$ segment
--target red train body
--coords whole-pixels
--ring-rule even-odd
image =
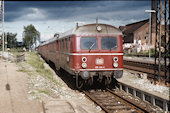
[[[82,81],[86,82],[87,80],[91,85],[93,82],[93,77],[97,77],[99,81],[103,81],[104,78],[106,84],[110,84],[113,77],[116,78],[121,78],[123,73],[123,58],[122,37],[122,33],[115,27],[110,25],[102,24],[87,24],[89,25],[78,26],[75,28],[69,31],[62,34],[58,37],[55,37],[44,43],[38,47],[38,51],[41,56],[48,61],[54,63],[57,70],[61,68],[65,70],[69,73],[76,76],[76,83],[77,87],[81,87],[82,85]]]

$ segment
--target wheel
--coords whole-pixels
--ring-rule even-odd
[[[81,89],[83,85],[83,81],[77,73],[76,78],[76,87],[79,89]]]
[[[98,79],[99,83],[102,83],[103,79],[103,75],[99,74]]]
[[[110,84],[112,79],[110,78],[112,77],[105,77],[105,86],[107,86],[107,88]]]
[[[90,87],[93,83],[93,77],[90,77],[88,80],[88,84]]]

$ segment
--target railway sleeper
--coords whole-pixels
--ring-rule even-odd
[[[109,107],[111,106],[107,106],[105,107],[111,111],[117,111],[115,110],[120,111],[128,111],[133,109],[131,107],[123,106],[117,106],[113,107],[115,106]]]
[[[113,102],[111,103],[104,103],[101,105],[106,106],[123,106],[125,104],[120,103],[120,104]]]

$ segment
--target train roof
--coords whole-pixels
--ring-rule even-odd
[[[99,24],[94,23],[96,24],[88,24],[80,26],[77,26],[74,28],[65,32],[65,33],[60,34],[59,37],[54,37],[48,40],[42,44],[40,46],[50,43],[58,39],[63,38],[67,36],[75,34],[76,35],[101,35],[99,34],[106,35],[122,35],[122,32],[117,28],[111,25],[98,23]]]
[[[39,45],[40,46],[42,46],[52,42],[58,39],[56,38],[58,37],[55,37],[51,38],[48,40]]]
[[[59,38],[63,38],[63,37],[74,34],[77,35],[96,35],[94,34],[98,35],[102,34],[103,35],[111,35],[115,34],[118,35],[122,35],[122,32],[117,28],[111,25],[105,24],[98,24],[94,23],[96,24],[88,24],[80,26],[78,26],[62,34],[61,34]],[[100,31],[96,28],[102,29]]]

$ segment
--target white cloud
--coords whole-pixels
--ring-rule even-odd
[[[41,41],[48,40],[48,39],[53,37],[53,35],[57,32],[61,32],[66,31],[74,27],[75,27],[75,23],[73,22],[65,22],[60,20],[59,22],[59,20],[47,21],[30,21],[32,22],[23,20],[22,21],[20,20],[21,21],[6,22],[5,25],[5,32],[8,32],[17,33],[17,39],[18,41],[22,41],[22,34],[24,30],[24,26],[30,25],[30,24],[34,25],[36,29],[40,32],[41,37]]]
[[[41,41],[45,41],[53,37],[55,35],[51,33],[52,34],[48,33],[41,33]]]
[[[26,26],[31,24],[35,26],[35,27],[40,33],[41,37],[41,41],[43,41],[48,40],[48,39],[53,37],[53,35],[57,32],[64,32],[70,29],[75,27],[76,26],[75,21],[70,21],[58,20],[42,21],[26,21],[25,20],[21,21],[7,22],[5,24],[5,32],[8,32],[17,33],[17,37],[18,41],[22,41],[22,35],[24,28],[23,26]],[[107,20],[103,20],[99,18],[99,23],[109,24],[114,26],[116,27],[120,27],[118,26],[123,25],[134,22],[135,22],[140,20],[133,19],[122,21],[124,20],[111,19]],[[92,19],[88,19],[80,22],[85,22],[85,24],[95,23],[93,22],[97,21]],[[77,19],[76,21],[81,21]]]
[[[77,7],[67,7],[69,8],[64,7],[60,8],[60,9],[56,7],[56,8],[49,10],[41,9],[33,7],[25,8],[19,12],[22,15],[15,19],[15,21],[5,23],[5,31],[19,34],[17,36],[18,41],[22,41],[22,37],[23,27],[31,24],[35,26],[35,27],[41,34],[41,41],[47,40],[52,37],[57,32],[61,32],[66,31],[74,27],[75,27],[75,22],[79,21],[84,22],[87,24],[89,23],[93,23],[96,21],[96,17],[99,17],[99,23],[109,24],[118,27],[121,25],[125,25],[134,22],[144,19],[144,17],[148,16],[145,12],[144,14],[144,9],[148,9],[148,6],[142,8],[138,8],[135,10],[131,9],[127,10],[109,10],[105,12],[103,11],[102,6],[99,6],[95,7],[83,7],[85,8]],[[50,17],[48,11],[53,11],[53,13]],[[57,12],[55,16],[54,12],[59,10],[61,12],[59,13]],[[51,16],[54,16],[52,20]],[[123,2],[119,3],[120,4]]]
[[[24,8],[26,9],[22,10],[21,14],[22,12],[22,15],[14,20],[14,21],[23,20],[28,21],[32,21],[43,20],[47,18],[46,14],[48,13],[44,10],[36,8]]]

